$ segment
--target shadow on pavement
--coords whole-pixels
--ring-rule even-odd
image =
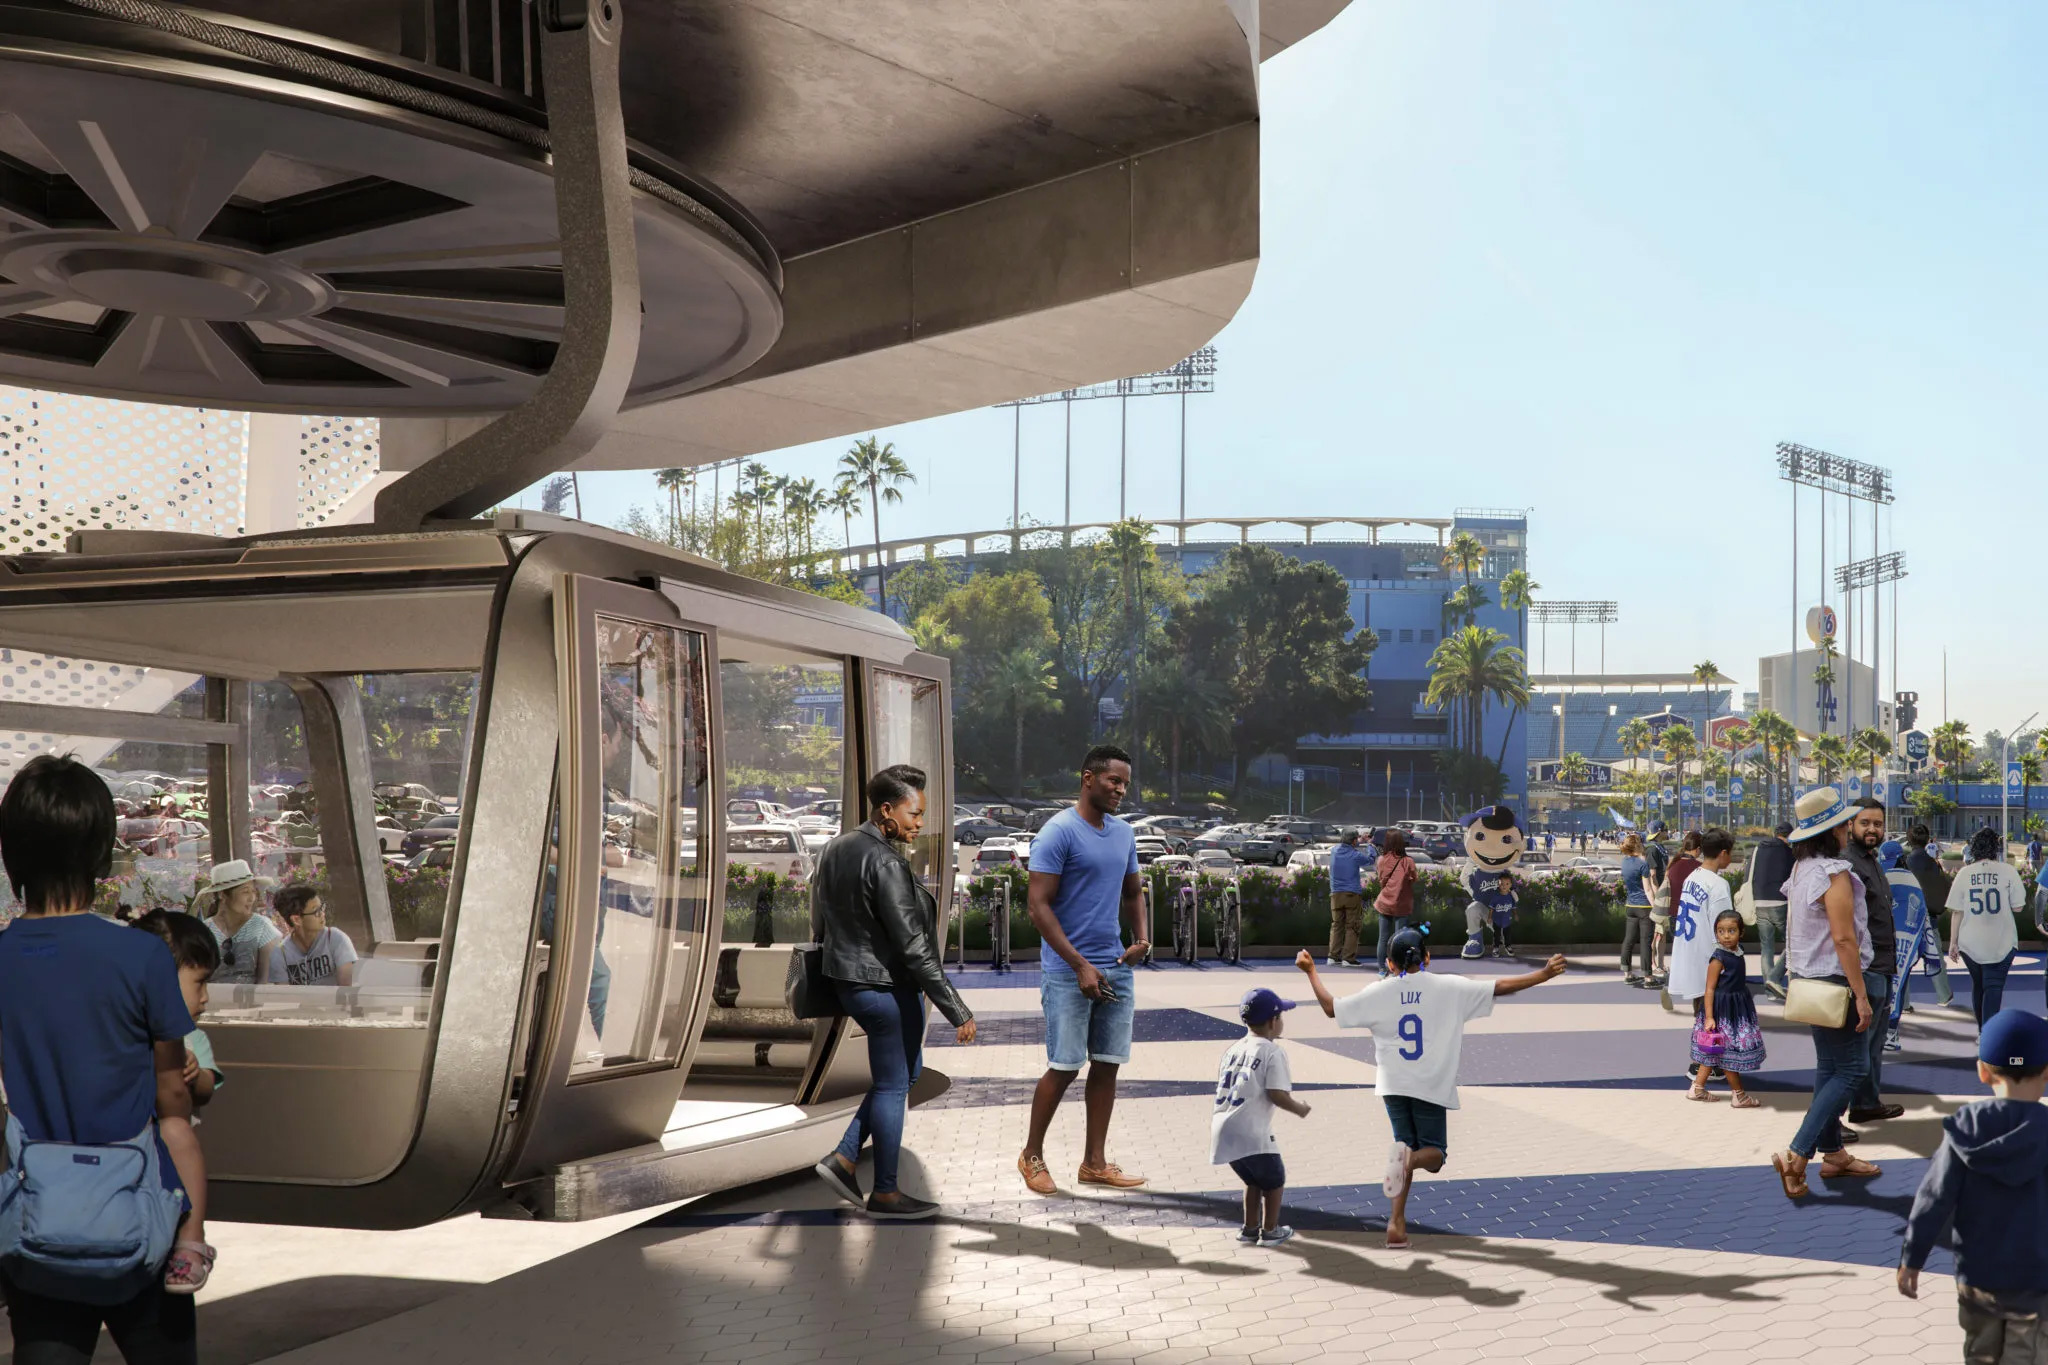
[[[1643,1311],[1655,1311],[1651,1305],[1638,1300],[1699,1295],[1730,1302],[1775,1303],[1775,1296],[1757,1292],[1758,1286],[1776,1286],[1800,1278],[1848,1278],[1853,1271],[1796,1271],[1767,1275],[1720,1274],[1706,1275],[1662,1270],[1654,1267],[1585,1260],[1561,1255],[1551,1248],[1526,1242],[1470,1242],[1440,1250],[1449,1259],[1533,1269],[1555,1280],[1576,1280],[1601,1287],[1601,1297]]]

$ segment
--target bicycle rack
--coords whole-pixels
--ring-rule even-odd
[[[1215,923],[1216,952],[1219,959],[1233,966],[1242,965],[1242,913],[1240,892],[1236,882],[1230,882],[1222,888]],[[1193,888],[1190,886],[1191,918]]]
[[[1172,938],[1176,959],[1185,965],[1194,966],[1199,962],[1198,908],[1197,889],[1193,883],[1179,885],[1175,893]]]
[[[1152,888],[1152,879],[1145,875],[1141,880],[1141,923],[1146,927],[1148,935],[1156,932]],[[1153,948],[1148,939],[1148,945],[1138,964],[1147,967],[1156,966]]]
[[[942,937],[940,947],[940,960],[944,961],[946,940],[952,933],[954,926],[958,925],[957,968],[964,973],[966,966],[965,931],[967,892],[957,888],[952,895],[946,922],[942,929]]]
[[[1012,897],[1010,880],[1006,877],[999,882],[990,906],[989,917],[991,943],[990,954],[990,966],[992,970],[1008,970],[1011,963],[1010,922]]]

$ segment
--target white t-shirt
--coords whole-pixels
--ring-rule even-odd
[[[1246,1156],[1280,1151],[1271,1129],[1275,1108],[1268,1095],[1269,1090],[1291,1091],[1291,1077],[1286,1055],[1276,1041],[1248,1033],[1227,1050],[1220,1064],[1212,1126],[1212,1164],[1224,1164]]]
[[[1495,1000],[1493,981],[1422,971],[1387,978],[1335,1003],[1335,1020],[1340,1027],[1370,1029],[1375,1041],[1376,1089],[1382,1096],[1395,1095],[1430,1101],[1450,1110],[1459,1107],[1456,1085],[1465,1023],[1490,1014]]]
[[[266,979],[270,984],[315,985],[337,985],[339,968],[357,961],[357,953],[347,935],[332,927],[324,928],[310,948],[301,950],[294,936],[286,934],[271,946]]]
[[[2015,869],[2002,861],[1988,860],[1967,863],[1954,879],[1946,907],[1953,913],[1951,946],[1979,964],[1999,963],[2017,947],[2017,935],[2012,913],[2025,907],[2023,882]]]
[[[1713,929],[1721,913],[1734,909],[1731,891],[1721,873],[1703,867],[1693,870],[1682,889],[1671,929],[1672,938],[1667,987],[1673,999],[1693,1000],[1705,995],[1706,968],[1718,943]]]

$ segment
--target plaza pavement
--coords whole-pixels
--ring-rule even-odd
[[[1465,1041],[1463,1108],[1451,1116],[1449,1167],[1419,1182],[1410,1209],[1413,1250],[1386,1252],[1378,1177],[1389,1138],[1365,1036],[1340,1032],[1315,1009],[1300,975],[1280,962],[1141,972],[1136,1054],[1125,1070],[1110,1156],[1153,1182],[1128,1194],[1075,1187],[1083,1114],[1077,1087],[1054,1125],[1046,1155],[1062,1191],[1044,1200],[1025,1192],[1014,1170],[1031,1083],[1044,1067],[1035,970],[961,975],[984,1041],[961,1049],[936,1022],[927,1061],[953,1079],[949,1091],[910,1117],[904,1186],[946,1202],[947,1217],[931,1225],[871,1225],[802,1176],[599,1225],[549,1227],[462,1220],[404,1235],[223,1227],[221,1264],[203,1310],[221,1361],[340,1362],[704,1362],[1132,1360],[1528,1362],[1958,1361],[1952,1280],[1930,1272],[1915,1303],[1892,1289],[1901,1223],[1945,1115],[1976,1094],[1968,1011],[1936,1008],[1923,985],[1885,1085],[1907,1116],[1868,1128],[1858,1153],[1885,1167],[1877,1181],[1818,1182],[1810,1202],[1789,1205],[1766,1162],[1796,1128],[1811,1073],[1811,1045],[1762,1001],[1770,1051],[1756,1111],[1687,1102],[1681,1077],[1689,1016],[1663,1012],[1656,994],[1623,987],[1610,957],[1498,1004]],[[1286,1045],[1310,1118],[1276,1117],[1291,1182],[1284,1216],[1300,1234],[1282,1248],[1237,1245],[1238,1185],[1206,1156],[1215,1060],[1239,1031],[1234,1006],[1250,984],[1267,984],[1308,1005],[1288,1015]],[[2024,958],[2008,1002],[2042,1007],[2040,959]],[[1327,974],[1339,994],[1372,978],[1339,968]],[[1492,972],[1494,965],[1440,962],[1437,969]]]

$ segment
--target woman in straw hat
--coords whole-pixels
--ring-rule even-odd
[[[1822,1177],[1876,1177],[1880,1168],[1846,1153],[1840,1119],[1868,1070],[1866,1031],[1873,1026],[1873,1012],[1863,979],[1872,957],[1863,886],[1842,854],[1845,828],[1858,809],[1829,786],[1806,793],[1796,804],[1794,829],[1788,837],[1794,851],[1794,868],[1785,885],[1787,905],[1787,959],[1794,995],[1832,995],[1845,990],[1847,1007],[1838,1026],[1810,1024],[1816,1056],[1815,1093],[1789,1149],[1772,1157],[1787,1197],[1800,1198],[1809,1192],[1806,1177],[1809,1160],[1819,1151]],[[1814,990],[1801,992],[1801,982],[1813,982]]]
[[[195,891],[191,912],[202,917],[220,943],[220,964],[211,978],[215,984],[249,984],[255,982],[260,951],[283,935],[268,917],[258,913],[260,890],[255,875],[247,861],[238,859],[214,865],[207,881]]]

